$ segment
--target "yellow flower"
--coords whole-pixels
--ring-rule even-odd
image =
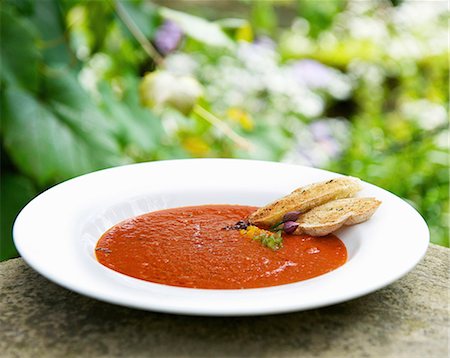
[[[201,138],[195,137],[191,137],[184,139],[182,143],[184,149],[185,149],[192,154],[196,156],[204,156],[208,154],[210,149],[209,145],[203,140]]]
[[[239,123],[242,128],[247,131],[251,131],[254,127],[254,123],[252,118],[250,114],[239,108],[233,107],[228,109],[227,114],[228,117],[235,122]]]
[[[241,41],[252,42],[253,40],[253,33],[251,25],[247,22],[237,29],[235,37],[236,37],[236,40]]]

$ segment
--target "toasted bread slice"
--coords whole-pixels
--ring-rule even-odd
[[[294,233],[297,234],[305,233],[314,236],[323,236],[335,231],[345,225],[354,225],[368,220],[373,214],[382,202],[374,198],[347,198],[332,201],[320,206],[314,208],[306,213],[301,215],[297,221],[300,224]]]
[[[360,180],[352,177],[340,177],[330,180],[312,184],[296,189],[290,194],[257,210],[248,217],[248,221],[252,224],[264,228],[270,228],[280,223],[284,214],[293,211],[298,211],[302,213],[335,199],[346,198],[352,196],[361,189]]]

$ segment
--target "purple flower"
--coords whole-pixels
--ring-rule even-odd
[[[314,89],[319,88],[324,88],[328,86],[333,79],[333,75],[332,70],[328,67],[314,60],[307,59],[303,60],[297,61],[291,65],[291,69],[294,79],[303,84],[309,87]]]
[[[157,48],[163,55],[165,55],[175,50],[178,46],[183,36],[183,33],[180,27],[173,21],[168,20],[163,23],[163,25],[159,27],[155,35],[154,41]]]
[[[293,211],[286,213],[283,217],[283,222],[296,221],[301,213],[298,211]]]
[[[335,158],[341,154],[342,150],[342,149],[340,145],[336,140],[335,138],[331,137],[329,140],[321,142],[321,145],[324,152],[331,158]]]
[[[298,136],[295,148],[292,152],[292,157],[295,162],[318,167],[326,165],[329,161],[339,157],[347,147],[346,140],[348,128],[342,120],[329,118],[318,120],[310,124],[301,136]]]
[[[294,221],[286,221],[288,222],[284,223],[283,229],[285,233],[290,234],[294,233],[295,229],[296,230],[299,225],[300,224]]]
[[[320,120],[314,122],[310,125],[310,129],[312,134],[316,140],[326,140],[332,137],[332,135],[330,127],[326,120]]]
[[[335,137],[335,133],[327,120],[321,120],[314,122],[310,125],[310,129],[313,137],[317,145],[321,146],[321,150],[331,157],[335,157],[341,153],[341,147],[339,143]]]

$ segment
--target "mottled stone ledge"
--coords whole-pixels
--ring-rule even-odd
[[[447,357],[449,345],[449,249],[430,245],[427,255],[417,267],[405,277],[386,288],[364,297],[331,307],[296,313],[270,316],[235,318],[212,318],[179,316],[141,311],[112,305],[82,296],[55,285],[33,271],[20,258],[0,263],[0,356],[5,357],[238,357],[403,357]]]

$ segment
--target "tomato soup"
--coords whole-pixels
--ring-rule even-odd
[[[255,207],[230,205],[204,205],[200,206],[182,207],[153,212],[126,220],[109,229],[98,241],[95,253],[99,262],[108,268],[129,276],[156,283],[183,287],[209,289],[239,289],[265,287],[286,284],[304,280],[324,274],[337,268],[346,262],[347,252],[344,244],[336,236],[314,237],[306,235],[283,235],[283,247],[275,251],[265,247],[259,242],[242,235],[239,230],[228,230],[224,229],[245,218],[256,209]]]

